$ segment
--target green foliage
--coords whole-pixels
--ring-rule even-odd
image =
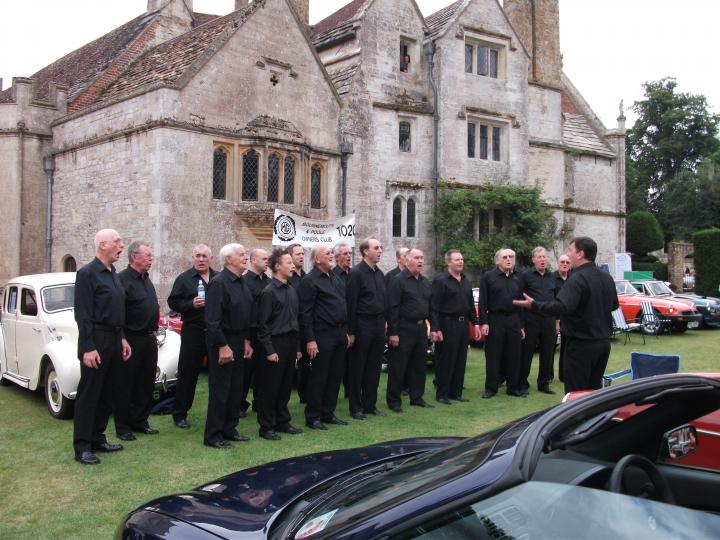
[[[441,238],[442,252],[454,248],[462,250],[466,267],[477,270],[488,269],[494,267],[494,253],[502,247],[509,247],[516,251],[519,264],[528,264],[532,250],[538,246],[552,247],[552,237],[556,224],[551,212],[542,206],[539,188],[526,188],[511,186],[499,186],[480,191],[465,189],[443,188],[440,194],[437,214],[434,219]],[[479,241],[474,227],[467,227],[477,217],[486,222],[492,209],[503,209],[504,227]]]
[[[720,228],[713,228],[696,232],[693,236],[694,252],[694,262],[696,273],[695,290],[696,294],[711,296],[717,296],[720,279]]]
[[[658,222],[654,215],[646,211],[638,211],[628,215],[627,222],[626,249],[630,252],[641,256],[645,256],[651,251],[661,249],[664,245],[662,231]]]
[[[633,259],[633,271],[652,271],[655,279],[664,281],[668,281],[668,265],[659,261],[651,262],[639,262]]]

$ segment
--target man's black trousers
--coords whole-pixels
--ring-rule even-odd
[[[518,388],[522,390],[528,390],[530,385],[528,379],[531,369],[532,359],[535,351],[538,350],[539,356],[539,363],[537,381],[538,388],[547,387],[554,377],[554,352],[557,336],[554,317],[538,316],[534,314],[529,314],[526,319],[525,330],[525,338],[522,342],[522,348]]]
[[[436,376],[436,399],[458,398],[462,396],[467,356],[467,351],[469,343],[468,322],[465,317],[441,317],[440,326],[443,336],[443,341],[436,344],[435,372]]]
[[[273,346],[279,358],[277,362],[267,360],[265,352],[261,345],[261,353],[264,357],[259,361],[255,375],[255,389],[257,393],[256,403],[258,424],[260,433],[288,428],[291,418],[288,408],[292,387],[298,343],[298,336],[297,332],[292,332],[272,337]]]
[[[234,358],[232,362],[220,365],[218,361],[218,347],[208,345],[208,385],[209,389],[207,418],[205,428],[204,441],[208,444],[225,440],[237,434],[236,428],[239,420],[242,403],[242,397],[244,366],[244,339],[239,335],[231,335],[225,334],[233,353]]]
[[[156,336],[152,334],[143,335],[126,333],[126,338],[132,350],[132,355],[127,361],[119,363],[118,376],[114,381],[114,409],[115,425],[117,434],[128,433],[149,427],[148,420],[152,406],[152,402],[158,358],[158,348]]]
[[[178,362],[178,378],[173,408],[173,418],[175,422],[187,418],[188,412],[192,406],[197,382],[203,359],[207,354],[206,335],[205,328],[193,325],[183,325],[181,332],[181,344]]]
[[[520,371],[521,337],[521,323],[519,314],[515,313],[509,314],[489,313],[489,333],[484,344],[486,363],[486,371],[485,392],[497,393],[500,374],[504,374],[507,384],[508,393],[519,391],[518,384]]]
[[[349,391],[349,408],[351,414],[364,411],[369,412],[375,410],[377,403],[377,390],[380,377],[385,340],[385,320],[384,315],[367,317],[358,316],[357,331],[354,344],[350,352],[348,381]]]
[[[393,350],[388,366],[388,380],[386,397],[388,406],[401,406],[401,394],[405,386],[405,382],[408,381],[410,403],[418,403],[422,401],[425,389],[427,346],[427,328],[424,320],[418,321],[400,320],[398,334],[399,340],[399,346]]]
[[[602,377],[606,369],[611,347],[610,339],[588,340],[581,340],[566,335],[562,336],[566,341],[564,364],[564,389],[566,393],[581,390],[594,390],[602,388]]]
[[[332,417],[337,406],[338,394],[342,380],[347,342],[347,335],[344,327],[324,326],[315,325],[315,332],[316,341],[319,351],[317,356],[309,362],[309,374],[306,395],[307,401],[305,411],[306,422],[310,423],[316,420],[326,419]]]

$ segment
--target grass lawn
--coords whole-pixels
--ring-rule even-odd
[[[250,443],[235,443],[233,449],[225,451],[203,447],[202,436],[207,400],[207,380],[202,376],[190,418],[191,430],[180,430],[174,427],[170,416],[152,417],[150,423],[161,431],[157,436],[139,436],[137,441],[126,443],[124,451],[110,455],[98,454],[103,462],[100,466],[81,466],[74,461],[72,446],[72,421],[57,421],[48,414],[41,395],[13,386],[0,386],[0,409],[2,413],[0,440],[3,458],[0,462],[0,484],[2,491],[0,510],[0,538],[109,538],[126,513],[154,497],[187,490],[239,469],[299,454],[365,445],[379,441],[416,436],[453,435],[467,436],[482,432],[520,416],[555,405],[562,397],[562,383],[554,382],[555,396],[532,392],[528,399],[512,398],[502,393],[490,400],[481,400],[485,370],[482,349],[472,349],[469,354],[465,395],[471,402],[443,406],[432,400],[432,373],[428,378],[426,398],[437,407],[429,410],[405,406],[405,413],[398,415],[391,412],[385,417],[350,422],[348,427],[333,426],[326,432],[307,431],[295,437],[286,435],[276,443],[258,438],[256,418],[250,417],[241,421],[239,431],[252,437]],[[639,335],[634,334],[632,344],[624,345],[622,339],[614,339],[608,372],[628,367],[631,350],[681,354],[681,371],[720,371],[720,330],[695,330],[681,335],[648,337],[644,346]],[[290,406],[295,425],[304,426],[302,409],[294,393]],[[337,412],[340,417],[348,419],[347,401],[341,400]],[[380,409],[385,410],[384,394],[387,377],[382,375]],[[112,420],[107,433],[111,442],[115,442]],[[535,379],[537,366],[535,361],[531,381]]]

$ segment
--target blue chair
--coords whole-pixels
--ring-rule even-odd
[[[677,355],[662,355],[640,352],[632,352],[630,359],[630,369],[603,375],[603,386],[606,387],[611,385],[613,381],[632,375],[632,380],[648,377],[679,372],[680,366],[680,357]]]

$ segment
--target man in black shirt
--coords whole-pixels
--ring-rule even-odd
[[[295,269],[288,283],[297,290],[301,280],[305,276],[304,265],[304,248],[299,244],[295,243],[288,246],[287,251],[291,256]]]
[[[558,259],[558,269],[552,273],[555,283],[554,299],[557,299],[560,291],[563,287],[569,277],[570,265],[570,260],[567,254],[562,254]],[[559,318],[558,320],[556,316],[556,332],[560,333],[560,348],[558,366],[558,377],[561,382],[565,381],[563,373],[564,367],[564,361],[566,341]]]
[[[80,361],[80,376],[75,403],[73,443],[76,460],[83,464],[100,464],[95,452],[114,452],[122,449],[121,444],[109,444],[104,433],[112,410],[113,384],[112,376],[118,369],[123,361],[127,361],[133,351],[122,333],[125,322],[125,292],[112,264],[119,259],[124,247],[122,238],[115,230],[105,229],[97,233],[94,240],[96,257],[77,272],[75,285],[74,314],[78,327],[78,357]]]
[[[323,430],[328,429],[323,422],[346,426],[347,422],[336,417],[335,412],[344,364],[344,355],[349,343],[347,331],[347,310],[345,288],[341,280],[331,272],[333,257],[331,247],[324,245],[318,245],[311,250],[314,267],[302,280],[298,292],[300,303],[300,324],[302,337],[310,364],[305,415],[307,427]]]
[[[303,431],[290,424],[291,418],[288,407],[291,392],[295,361],[301,357],[298,320],[299,310],[299,302],[296,290],[287,283],[295,268],[291,256],[284,249],[276,249],[270,257],[269,262],[273,275],[269,285],[261,292],[258,304],[258,327],[257,334],[262,356],[258,366],[256,381],[257,397],[257,414],[260,436],[268,440],[280,440],[279,432],[295,435]]]
[[[404,387],[405,379],[409,381],[410,405],[427,408],[433,407],[423,399],[426,375],[427,337],[426,321],[430,315],[431,284],[421,273],[424,267],[424,253],[418,249],[410,249],[407,253],[407,264],[405,269],[390,280],[388,291],[388,345],[395,351],[388,367],[388,381],[386,397],[389,409],[401,413],[401,393]]]
[[[288,283],[298,291],[302,279],[306,274],[303,268],[304,264],[304,249],[299,243],[289,245],[287,249],[292,259],[295,269]],[[297,363],[297,390],[300,403],[306,403],[308,381],[310,376],[309,369],[309,360],[306,353],[304,344],[301,344],[303,354],[301,358]]]
[[[487,337],[484,345],[486,361],[486,373],[485,390],[482,396],[485,400],[492,397],[498,392],[499,374],[502,370],[506,376],[508,396],[527,397],[527,393],[519,388],[521,343],[524,336],[520,311],[513,305],[513,301],[522,298],[521,284],[514,270],[515,262],[515,252],[509,248],[499,249],[495,256],[496,268],[485,273],[480,281],[479,296],[481,331]]]
[[[372,237],[363,241],[359,247],[363,260],[353,268],[348,282],[347,293],[348,323],[349,340],[351,345],[348,378],[350,415],[357,420],[365,420],[365,414],[384,415],[377,407],[377,393],[382,363],[382,357],[385,344],[385,319],[386,302],[384,274],[377,266],[382,255],[382,246],[378,240]]]
[[[153,253],[148,244],[140,241],[135,241],[128,248],[129,266],[118,274],[126,294],[126,319],[124,329],[125,336],[132,349],[132,354],[128,361],[122,364],[119,373],[120,377],[115,383],[116,390],[114,415],[117,436],[122,440],[129,441],[136,439],[132,431],[152,435],[159,431],[149,426],[148,420],[151,409],[158,357],[158,346],[156,338],[159,314],[159,304],[156,292],[148,274],[153,262]]]
[[[347,289],[351,267],[352,254],[349,246],[344,243],[338,243],[333,249],[335,261],[335,265],[332,270],[334,274],[340,278]],[[346,351],[344,368],[343,373],[343,384],[345,397],[348,397],[350,393],[348,380],[349,374],[349,351]]]
[[[250,253],[249,259],[250,267],[243,277],[253,299],[251,314],[250,335],[251,344],[254,352],[252,358],[244,362],[243,389],[242,397],[243,401],[243,408],[240,415],[245,417],[245,411],[251,406],[247,399],[250,388],[254,388],[253,403],[253,410],[256,410],[257,390],[254,385],[254,379],[257,367],[264,357],[257,338],[257,315],[258,303],[260,294],[270,281],[266,273],[268,266],[268,254],[266,250],[261,248],[255,248]]]
[[[590,237],[576,237],[571,241],[567,254],[572,266],[572,272],[555,300],[547,302],[535,302],[533,298],[526,294],[525,300],[513,302],[521,307],[560,317],[563,334],[567,340],[564,370],[564,389],[566,393],[581,390],[594,390],[602,387],[602,376],[607,365],[611,347],[610,340],[612,328],[612,313],[619,305],[614,281],[610,275],[597,267],[595,263],[597,244]]]
[[[555,394],[549,385],[554,376],[553,361],[555,345],[557,340],[556,321],[555,317],[537,312],[527,312],[525,316],[525,338],[522,342],[522,346],[518,389],[522,392],[529,392],[529,383],[528,378],[530,373],[532,360],[535,351],[539,350],[539,364],[537,380],[538,391],[548,394]],[[533,268],[520,274],[521,290],[539,301],[549,301],[555,299],[555,278],[548,270],[548,262],[547,251],[542,247],[536,247],[532,253]]]
[[[223,270],[211,279],[208,285],[205,314],[207,333],[208,367],[208,409],[204,437],[204,445],[222,449],[231,448],[230,441],[248,441],[248,437],[238,434],[237,429],[242,403],[244,363],[253,353],[249,336],[252,302],[251,295],[242,276],[247,264],[247,257],[243,245],[232,243],[221,247],[220,257],[224,265]]]
[[[193,403],[196,385],[203,359],[207,354],[205,334],[205,319],[204,315],[205,297],[199,293],[199,284],[203,284],[203,292],[207,289],[209,281],[216,273],[210,266],[212,259],[212,252],[208,246],[201,244],[193,248],[192,257],[193,267],[179,275],[174,282],[168,301],[169,307],[180,314],[182,319],[181,344],[178,362],[178,379],[172,415],[176,426],[185,429],[190,428],[190,424],[187,420],[187,415]]]
[[[431,289],[431,309],[430,313],[431,329],[431,340],[436,343],[435,367],[436,371],[436,399],[440,404],[451,405],[450,399],[463,402],[468,400],[462,397],[469,339],[468,330],[468,321],[472,321],[476,339],[480,336],[480,330],[475,309],[471,284],[463,273],[464,259],[460,251],[452,249],[445,254],[446,271],[439,274],[434,278]]]

